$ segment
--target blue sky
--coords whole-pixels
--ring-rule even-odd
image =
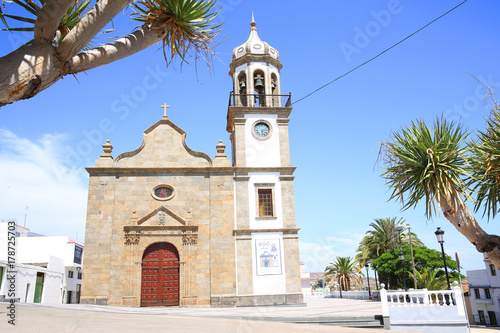
[[[310,1],[263,1],[226,0],[218,2],[224,7],[220,18],[225,24],[211,76],[202,63],[179,66],[179,61],[167,69],[159,45],[120,61],[72,77],[68,76],[30,100],[19,102],[0,108],[0,219],[15,219],[22,225],[27,212],[27,228],[48,235],[68,235],[82,241],[84,234],[88,177],[84,167],[92,166],[102,152],[101,145],[109,138],[114,147],[113,155],[136,149],[142,143],[142,132],[162,116],[161,104],[168,102],[168,117],[187,132],[187,143],[192,149],[216,156],[215,146],[221,138],[229,146],[229,136],[225,129],[228,98],[232,85],[228,73],[232,49],[248,39],[252,10],[255,14],[259,36],[280,52],[282,93],[291,92],[295,101],[388,48],[461,2],[457,1]],[[441,215],[428,222],[424,216],[424,206],[401,212],[399,202],[386,202],[390,194],[376,164],[380,143],[390,138],[390,133],[418,118],[431,122],[442,115],[449,119],[459,120],[470,130],[483,128],[488,102],[483,100],[486,90],[471,74],[488,85],[494,84],[500,77],[498,62],[500,39],[499,2],[492,0],[471,0],[396,47],[361,68],[294,105],[289,126],[292,165],[297,166],[295,182],[296,219],[300,232],[301,260],[306,262],[307,271],[320,271],[337,256],[354,256],[358,244],[374,218],[403,217],[427,246],[438,250],[434,232],[438,226],[445,230],[445,250],[449,254],[459,253],[463,270],[484,268],[482,257]],[[0,36],[0,56],[7,54],[32,37],[26,34],[14,35],[3,32]],[[138,24],[125,16],[113,20],[122,35],[129,32]],[[498,234],[500,229],[497,220],[488,221],[477,216],[486,232]]]

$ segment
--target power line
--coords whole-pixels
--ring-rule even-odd
[[[361,67],[372,61],[393,48],[402,43],[424,29],[429,26],[433,23],[445,16],[462,5],[469,0],[465,0],[443,14],[422,27],[406,37],[368,60],[357,66],[345,73],[339,76],[333,80],[316,89],[310,93],[294,102],[291,104],[293,105],[310,96],[322,89],[335,82],[345,76],[351,73]]]

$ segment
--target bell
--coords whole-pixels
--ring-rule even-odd
[[[262,79],[259,77],[257,77],[255,81],[255,88],[261,90],[259,89],[263,89],[264,87],[263,82],[262,84]]]
[[[246,88],[246,84],[245,81],[241,81],[240,83],[240,87],[241,89],[245,89]]]

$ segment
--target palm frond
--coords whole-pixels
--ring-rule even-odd
[[[393,132],[391,141],[383,144],[384,171],[383,176],[386,180],[386,184],[393,190],[389,200],[397,199],[401,201],[403,210],[416,206],[419,202],[424,201],[426,208],[426,216],[431,217],[440,205],[441,200],[445,200],[452,207],[451,196],[457,194],[462,195],[467,199],[471,199],[468,194],[465,180],[470,176],[465,158],[467,151],[464,141],[467,136],[467,131],[460,125],[453,122],[449,123],[444,119],[437,119],[434,124],[432,132],[423,120],[413,121],[411,126],[402,128],[399,132]]]
[[[362,284],[362,281],[358,274],[359,274],[358,267],[357,269],[358,262],[350,257],[337,257],[336,260],[326,267],[323,277],[325,278],[325,282],[330,282],[330,286],[332,286],[335,280],[339,285],[342,290],[350,290],[351,285],[354,284],[361,288]]]
[[[187,62],[186,56],[190,50],[195,52],[194,58],[197,58],[199,54],[205,54],[209,55],[213,54],[212,47],[216,37],[220,31],[221,24],[216,24],[215,20],[221,9],[216,4],[215,0],[142,0],[133,3],[133,7],[136,12],[132,14],[134,19],[149,27],[159,30],[165,30],[166,34],[163,40],[163,51],[166,62],[170,64],[176,55],[180,57],[182,62]],[[166,48],[170,48],[168,57]]]
[[[487,128],[483,131],[478,131],[477,139],[469,143],[471,153],[468,159],[470,166],[471,177],[469,183],[476,195],[476,199],[474,210],[477,211],[483,206],[483,216],[487,214],[488,218],[494,218],[499,210],[498,203],[500,199],[500,109],[495,107],[487,120]]]

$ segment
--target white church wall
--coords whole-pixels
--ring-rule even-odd
[[[280,167],[280,156],[279,133],[279,128],[277,122],[277,115],[244,115],[247,120],[245,124],[246,160],[246,166],[251,167]],[[258,139],[252,135],[252,127],[257,120],[266,120],[272,127],[272,134],[269,138],[264,140]]]
[[[283,234],[279,232],[274,233],[252,233],[252,245],[253,279],[253,288],[254,294],[281,294],[286,293],[286,279],[284,261],[283,238]],[[276,256],[273,259],[275,264],[271,263],[268,267],[265,267],[262,257],[268,254]],[[277,246],[274,250],[273,245]]]
[[[249,203],[250,225],[250,229],[266,229],[283,228],[283,221],[281,187],[279,178],[280,174],[277,172],[270,172],[268,173],[249,173],[250,178],[249,181]],[[259,219],[257,215],[258,209],[257,210],[256,184],[274,184],[273,192],[274,210],[275,218],[271,219],[269,218]]]

